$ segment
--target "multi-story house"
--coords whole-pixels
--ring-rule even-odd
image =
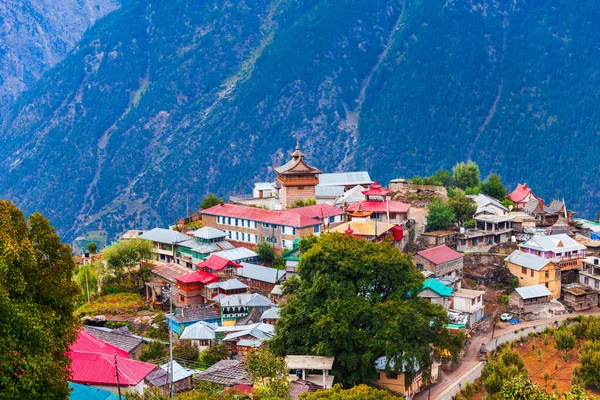
[[[600,289],[600,258],[596,257],[588,257],[582,260],[582,267],[579,273],[579,282],[584,285],[596,289]]]
[[[296,238],[313,235],[318,235],[327,227],[333,227],[345,221],[345,213],[342,209],[325,204],[320,204],[281,211],[269,210],[246,206],[230,204],[221,204],[201,211],[204,226],[217,228],[227,233],[227,239],[231,242],[238,242],[239,245],[253,247],[257,246],[262,241],[272,242],[274,249],[291,249]]]
[[[173,230],[159,228],[155,228],[150,230],[139,236],[139,238],[151,241],[153,245],[152,256],[153,260],[168,263],[176,262],[177,254],[177,247],[179,244],[192,240],[189,236]]]
[[[444,245],[417,252],[414,258],[417,269],[430,271],[434,273],[437,278],[446,277],[453,277],[462,276],[463,264],[464,264],[463,255]]]
[[[561,290],[561,270],[558,259],[543,258],[537,255],[516,250],[505,258],[506,266],[514,276],[518,278],[518,282],[519,286],[532,286],[541,284],[548,288],[552,294],[552,298],[556,299],[560,298]]]
[[[450,309],[456,311],[463,313],[468,315],[467,326],[470,327],[480,321],[484,316],[484,307],[483,296],[485,292],[476,290],[464,289],[461,288],[454,291],[450,298]]]
[[[401,224],[406,222],[410,217],[410,204],[393,201],[390,198],[390,189],[384,188],[375,181],[368,189],[361,192],[366,198],[366,200],[354,203],[346,208],[349,213],[360,212],[372,212],[371,218],[378,221],[393,224]]]
[[[519,246],[520,251],[538,256],[545,259],[559,259],[558,263],[562,271],[575,270],[580,269],[582,261],[586,256],[586,247],[573,239],[566,234],[559,234],[548,236],[535,236],[530,239]]]

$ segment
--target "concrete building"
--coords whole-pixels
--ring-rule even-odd
[[[581,268],[582,261],[586,256],[586,247],[573,239],[566,234],[560,234],[548,236],[535,236],[520,245],[519,248],[522,252],[535,255],[545,259],[557,259],[562,271],[576,270]]]
[[[546,259],[533,254],[529,254],[516,250],[505,258],[506,266],[514,276],[518,278],[519,282],[519,286],[528,286],[543,285],[551,292],[551,296],[554,300],[560,298],[561,292],[561,270],[558,264],[558,259]]]
[[[579,283],[594,289],[600,289],[600,258],[596,257],[588,257],[582,260],[582,267],[579,273]]]
[[[549,305],[553,296],[550,290],[544,285],[534,285],[530,286],[517,287],[509,296],[509,303],[518,307],[523,312],[529,312]]]
[[[484,317],[484,308],[485,310],[483,299],[484,291],[465,289],[457,289],[452,294],[450,298],[450,310],[459,311],[457,312],[468,314],[467,327],[471,327],[478,322]]]
[[[409,399],[429,385],[436,382],[439,371],[439,363],[435,362],[432,364],[430,374],[432,382],[427,382],[424,378],[423,369],[416,365],[410,366],[405,360],[402,365],[398,365],[392,360],[388,361],[386,356],[378,358],[375,362],[375,368],[379,376],[373,383],[373,384],[404,396]],[[407,378],[409,367],[414,371],[411,375],[414,374],[412,381]]]
[[[417,269],[432,271],[437,278],[444,277],[453,277],[462,276],[463,264],[464,264],[463,255],[444,245],[418,252],[415,256],[414,259]]]

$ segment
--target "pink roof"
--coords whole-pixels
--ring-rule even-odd
[[[513,192],[506,196],[509,198],[509,199],[516,203],[521,202],[526,197],[530,194],[535,197],[538,198],[532,192],[532,190],[528,187],[526,183],[522,185],[518,183],[517,187],[513,190]]]
[[[317,218],[344,214],[344,210],[325,204],[321,204],[282,211],[267,210],[254,207],[230,204],[220,204],[204,210],[200,213],[207,215],[223,216],[281,225],[291,226],[297,228],[318,225],[322,222]]]
[[[407,213],[410,208],[410,204],[393,201],[361,201],[348,206],[347,211],[352,212],[360,210],[365,211],[380,212],[386,212],[389,210],[390,213]]]
[[[115,360],[113,355],[91,352],[72,351],[68,353],[71,360],[71,381],[78,383],[102,385],[113,386],[117,386],[115,364]],[[156,365],[120,357],[117,357],[117,365],[119,373],[119,384],[125,386],[135,386],[145,378],[148,374],[156,369]]]
[[[453,260],[464,257],[463,255],[448,247],[444,245],[429,249],[418,252],[419,255],[434,263],[435,264],[439,264]]]
[[[100,339],[97,338],[84,330],[79,330],[76,342],[72,344],[69,350],[71,352],[86,352],[106,354],[112,356],[116,353],[117,357],[129,358],[129,354],[128,352]]]
[[[366,196],[384,196],[388,195],[391,191],[390,189],[385,189],[376,181],[374,181],[374,182],[370,187],[368,190],[362,191],[362,194]]]
[[[176,281],[180,283],[184,283],[188,284],[195,283],[202,283],[206,284],[216,282],[218,281],[218,277],[211,273],[204,271],[197,271],[176,277]]]
[[[197,268],[206,268],[210,269],[214,271],[218,271],[222,270],[228,266],[231,266],[237,268],[242,268],[242,265],[233,261],[214,254],[213,253],[210,257],[196,264]]]

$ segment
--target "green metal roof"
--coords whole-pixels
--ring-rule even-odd
[[[429,278],[424,282],[422,290],[430,289],[441,296],[445,297],[449,297],[452,293],[453,289],[434,278]]]

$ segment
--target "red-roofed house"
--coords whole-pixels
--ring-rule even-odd
[[[417,268],[421,270],[433,271],[436,277],[451,277],[462,276],[463,264],[463,255],[444,245],[443,245],[418,252],[414,257]]]
[[[198,270],[209,272],[213,274],[228,276],[233,276],[237,275],[237,268],[243,268],[242,265],[231,260],[227,259],[215,254],[213,254],[208,258],[196,264]]]
[[[524,185],[518,184],[517,187],[511,193],[506,196],[514,202],[517,209],[523,209],[527,204],[531,198],[535,198],[539,200],[543,207],[543,200],[537,196],[532,192],[531,188],[528,187],[527,183],[523,184]]]
[[[145,386],[144,378],[158,367],[156,365],[128,359],[129,353],[96,337],[83,330],[79,330],[77,341],[70,348],[68,354],[71,361],[71,376],[70,381],[112,391],[117,392],[115,357],[119,374],[119,382],[122,391],[135,391],[141,394]]]
[[[180,306],[203,304],[208,303],[206,285],[216,282],[220,279],[215,275],[206,271],[196,271],[191,273],[178,276],[176,279],[179,298],[177,302]]]
[[[269,210],[247,206],[231,204],[221,204],[201,211],[204,226],[214,227],[227,233],[229,241],[236,242],[243,246],[254,247],[261,241],[271,242],[276,249],[292,249],[294,239],[312,235],[318,235],[328,226],[336,226],[345,221],[345,213],[342,209],[326,204],[320,204],[281,211]]]
[[[362,194],[366,196],[366,200],[355,203],[351,205],[347,208],[347,212],[351,213],[360,212],[372,212],[371,219],[392,224],[399,224],[409,219],[410,204],[393,201],[390,198],[390,189],[383,188],[375,181],[368,190],[363,191]]]
[[[144,379],[153,371],[158,368],[156,365],[121,357],[114,357],[114,355],[90,352],[72,351],[68,353],[71,360],[71,376],[70,381],[112,391],[117,394],[117,368],[118,372],[119,385],[122,392],[129,391],[136,392],[141,394],[146,386]]]

